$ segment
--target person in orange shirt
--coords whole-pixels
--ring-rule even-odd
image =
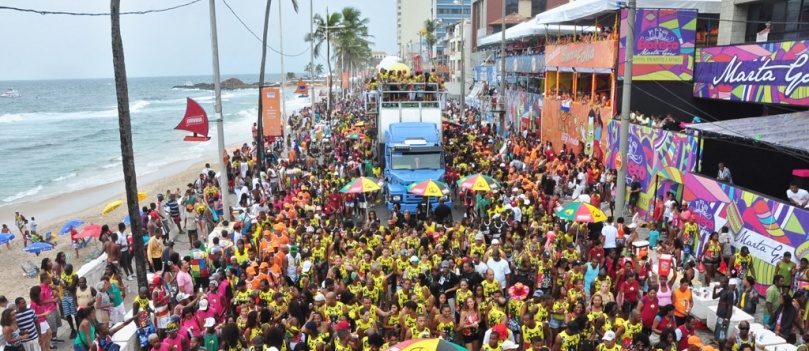
[[[270,267],[267,262],[262,262],[260,266],[259,265],[259,270],[258,274],[252,282],[250,287],[254,290],[260,290],[260,284],[261,280],[266,279],[271,282],[275,281],[269,276],[269,269]]]

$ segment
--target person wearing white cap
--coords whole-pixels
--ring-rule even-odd
[[[608,331],[602,336],[603,346],[599,347],[599,351],[621,351],[621,346],[616,344],[616,336],[615,331]]]
[[[510,340],[506,340],[502,342],[501,347],[500,345],[501,350],[514,350],[519,348],[519,345],[514,342]]]

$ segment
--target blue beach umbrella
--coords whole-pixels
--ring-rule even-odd
[[[34,243],[24,248],[23,250],[27,252],[34,253],[38,255],[39,255],[40,252],[44,251],[48,251],[53,250],[54,246],[50,244],[42,242],[37,242],[39,243]]]
[[[83,224],[84,224],[84,221],[76,219],[67,222],[62,228],[59,233],[59,235],[64,235],[69,233],[71,227],[77,228]]]
[[[9,233],[0,233],[0,244],[5,244],[9,242],[15,238],[15,237],[13,234]]]
[[[130,225],[131,219],[130,220],[130,215],[126,215],[122,221],[120,222],[125,224],[127,225]],[[143,215],[143,210],[139,211],[141,216]]]

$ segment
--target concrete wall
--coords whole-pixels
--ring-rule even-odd
[[[85,264],[77,271],[77,276],[87,278],[88,285],[92,286],[99,281],[104,274],[107,256],[106,254],[102,254],[101,256]],[[124,328],[113,335],[113,341],[120,345],[122,351],[133,351],[140,350],[140,346],[137,337],[135,324],[132,322]],[[131,308],[126,315],[127,320],[132,314]],[[131,304],[127,304],[126,307],[131,307]]]

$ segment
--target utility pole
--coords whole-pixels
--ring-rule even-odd
[[[257,144],[258,148],[257,153],[258,159],[256,163],[260,170],[265,168],[263,166],[264,162],[264,146],[263,117],[262,88],[264,87],[265,79],[265,69],[266,59],[268,26],[272,0],[267,0],[267,3],[265,11],[265,16],[262,39],[262,51],[259,77],[258,112],[258,139]]]
[[[506,54],[505,50],[506,38],[505,34],[506,32],[506,0],[502,0],[502,12],[503,16],[501,26],[501,45],[500,49],[501,65],[501,86],[500,93],[501,97],[500,102],[502,104],[500,125],[501,133],[504,137],[507,135],[506,120],[506,113],[507,109],[506,98],[506,83],[507,85],[506,76]]]
[[[315,105],[314,82],[314,40],[310,40],[310,81],[309,94],[311,106],[311,120],[314,121],[315,113]],[[310,0],[310,36],[314,39],[313,18],[313,0]]]
[[[283,125],[281,130],[283,135],[287,135],[286,130],[288,124],[287,120],[287,116],[285,108],[286,103],[285,98],[285,93],[286,81],[284,67],[283,31],[282,18],[282,5],[283,0],[278,1],[279,7],[279,49],[281,76],[281,84],[280,93],[282,120]]]
[[[626,59],[623,80],[620,133],[619,136],[619,152],[622,162],[618,171],[616,183],[616,208],[619,214],[623,214],[625,206],[627,182],[627,157],[629,133],[630,106],[631,98],[633,75],[633,58],[635,47],[634,39],[635,39],[634,27],[636,19],[636,0],[629,0],[627,11],[627,26],[625,54]]]
[[[223,215],[225,219],[229,221],[232,213],[230,209],[229,192],[227,188],[228,176],[227,165],[224,160],[224,156],[226,152],[225,146],[221,94],[221,83],[219,67],[218,42],[215,6],[215,0],[209,0],[211,37],[212,59],[214,78],[214,83],[215,103],[214,107],[216,119],[218,138],[218,145],[220,169],[220,177],[219,181],[223,207]]]
[[[465,41],[464,37],[465,27],[465,20],[466,19],[462,18],[461,23],[461,73],[460,96],[460,123],[464,123],[465,117],[465,59]]]
[[[143,232],[142,223],[135,219],[140,218],[138,199],[137,182],[134,159],[127,79],[123,46],[120,25],[120,0],[111,0],[111,41],[118,112],[119,131],[126,196],[127,212],[133,220],[129,222],[132,235],[137,239],[132,241],[136,266],[136,274],[139,289],[148,287],[146,258],[144,254],[144,242],[140,239]]]

